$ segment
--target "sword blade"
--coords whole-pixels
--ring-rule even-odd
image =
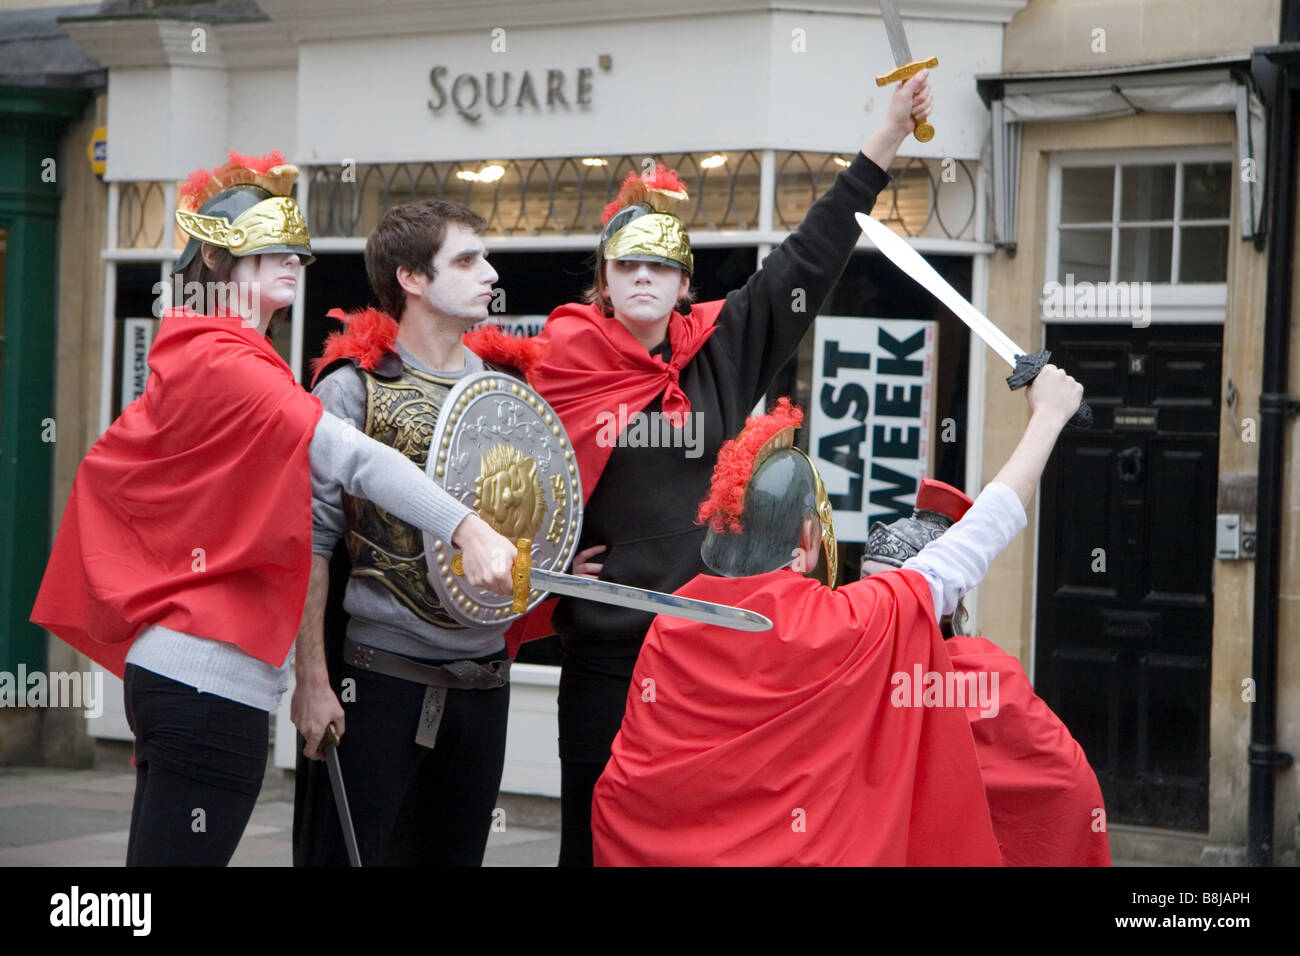
[[[897,67],[912,62],[912,56],[899,11],[897,0],[878,0],[882,18]]]
[[[771,620],[752,611],[599,580],[537,569],[532,569],[530,579],[531,585],[539,589],[598,602],[698,621],[745,631],[760,631],[772,629]]]
[[[338,740],[331,723],[326,740],[322,742],[322,748],[339,817],[350,866],[355,867],[362,867],[359,853],[359,849],[343,782],[337,749]],[[328,741],[333,736],[333,742]]]
[[[900,237],[883,224],[862,213],[856,213],[856,218],[867,237],[895,264],[940,300],[983,341],[1012,367],[1016,366],[1016,356],[1027,354],[993,323],[958,292],[917,252]]]

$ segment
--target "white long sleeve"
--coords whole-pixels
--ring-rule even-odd
[[[1027,517],[1018,497],[1010,487],[999,482],[992,482],[984,489],[964,516],[939,538],[929,544],[902,565],[923,575],[930,587],[937,621],[953,613],[962,596],[982,580],[993,560],[1027,525]]]
[[[471,510],[439,487],[416,465],[400,452],[369,437],[350,423],[326,411],[322,415],[314,433],[309,450],[313,487],[335,483],[352,496],[369,500],[402,520],[449,542],[454,531]]]

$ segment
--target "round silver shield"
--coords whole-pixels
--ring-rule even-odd
[[[558,417],[544,399],[525,383],[500,372],[481,372],[468,375],[448,393],[434,429],[425,470],[434,481],[512,542],[530,541],[532,567],[563,572],[572,560],[580,537],[583,495],[575,454]],[[512,597],[476,589],[452,567],[459,550],[425,532],[424,539],[430,580],[445,608],[455,618],[471,626],[505,623],[521,615],[512,609]],[[530,610],[546,596],[543,591],[531,590],[526,607]]]

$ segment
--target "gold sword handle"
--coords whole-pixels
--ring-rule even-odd
[[[531,560],[531,543],[529,539],[520,538],[516,540],[517,558],[512,568],[513,584],[513,590],[512,613],[522,614],[527,608],[528,597],[530,592]]]
[[[925,60],[916,60],[898,67],[889,73],[877,76],[876,81],[878,86],[883,86],[898,81],[906,81],[922,69],[929,69],[937,67],[938,63],[937,57],[931,57]],[[914,134],[916,139],[921,142],[928,142],[934,137],[934,126],[923,120],[914,125]]]
[[[512,601],[512,612],[519,614],[525,613],[531,586],[531,540],[524,538],[516,539],[517,557],[512,567],[513,592]],[[453,573],[459,576],[464,576],[463,555],[459,553],[453,556],[451,564]]]

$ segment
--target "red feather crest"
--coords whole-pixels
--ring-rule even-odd
[[[209,199],[225,188],[246,183],[256,185],[276,196],[289,196],[298,175],[297,167],[287,163],[279,149],[260,156],[251,157],[232,151],[228,154],[228,161],[210,171],[204,168],[194,170],[180,189],[177,207],[185,211],[195,212]]]
[[[345,331],[331,333],[326,340],[323,354],[312,361],[313,387],[324,369],[340,359],[355,359],[361,367],[372,371],[385,354],[393,351],[398,331],[398,324],[392,317],[377,309],[367,308],[347,315],[340,309],[330,310],[326,315],[345,323]]]
[[[614,200],[604,208],[602,223],[607,223],[620,210],[636,203],[647,203],[660,212],[670,211],[680,202],[689,198],[685,186],[676,170],[657,163],[652,173],[639,176],[635,171],[629,172]]]
[[[721,449],[712,477],[709,496],[700,504],[696,520],[696,524],[708,524],[717,532],[729,531],[738,534],[742,529],[739,518],[743,511],[745,490],[754,470],[757,456],[767,442],[781,430],[799,426],[803,419],[802,409],[792,405],[789,398],[783,396],[768,414],[748,418],[745,427],[736,438],[725,443]]]
[[[287,161],[281,152],[277,149],[261,156],[252,157],[232,151],[228,155],[228,160],[232,164],[246,168],[260,174],[265,174],[275,167],[287,165]]]

